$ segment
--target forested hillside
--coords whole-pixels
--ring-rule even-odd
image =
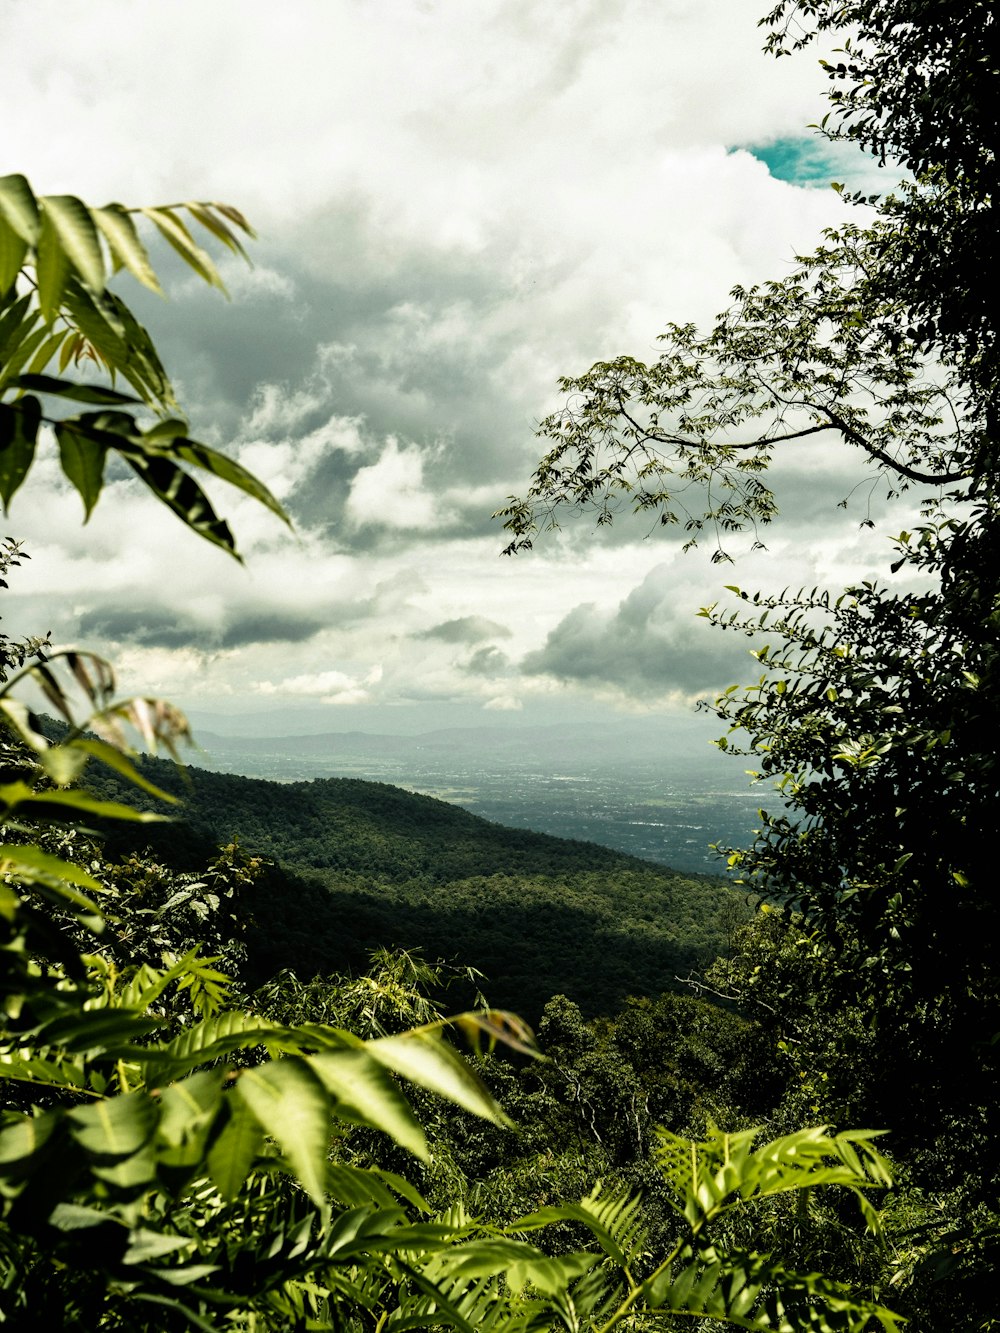
[[[146,849],[175,868],[193,869],[220,843],[236,838],[247,851],[275,859],[254,896],[251,948],[257,976],[293,964],[300,975],[363,968],[376,945],[421,950],[428,956],[455,959],[482,972],[490,999],[536,1020],[552,994],[564,993],[587,1015],[615,1012],[629,995],[657,995],[725,949],[731,930],[750,913],[742,896],[720,880],[681,874],[596,846],[491,824],[454,806],[383,784],[340,778],[285,784],[190,769],[182,774],[169,762],[147,758],[141,765],[147,777],[185,802],[178,825],[144,826],[137,833],[107,826],[109,853]],[[93,770],[87,780],[96,795],[162,810],[166,808],[110,772]]]

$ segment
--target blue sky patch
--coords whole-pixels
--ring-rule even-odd
[[[742,145],[744,149],[766,165],[772,177],[803,187],[826,188],[834,181],[842,182],[851,190],[887,194],[897,182],[895,174],[879,169],[874,159],[851,143],[842,142],[832,143],[815,134],[780,138],[767,142]]]

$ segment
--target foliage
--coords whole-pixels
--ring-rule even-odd
[[[0,1314],[9,1325],[73,1328],[312,1328],[601,1329],[633,1325],[643,1311],[678,1312],[761,1330],[895,1328],[896,1317],[815,1273],[797,1273],[766,1254],[721,1251],[708,1236],[713,1220],[766,1194],[838,1184],[857,1195],[870,1224],[876,1219],[864,1191],[890,1183],[886,1167],[864,1133],[830,1135],[819,1129],[754,1150],[755,1134],[717,1135],[703,1145],[664,1136],[660,1165],[677,1207],[679,1239],[656,1267],[648,1266],[638,1200],[594,1190],[580,1203],[535,1211],[505,1232],[475,1222],[458,1200],[436,1218],[406,1178],[352,1162],[345,1128],[379,1132],[419,1159],[428,1157],[427,1138],[401,1086],[415,1086],[497,1123],[506,1118],[483,1081],[443,1038],[447,1029],[533,1053],[530,1032],[514,1016],[484,1010],[394,1033],[383,1013],[421,1003],[415,963],[380,983],[380,1006],[350,987],[342,1002],[364,1012],[379,1034],[364,1040],[324,1021],[280,1022],[238,1002],[220,959],[240,965],[238,901],[254,877],[250,865],[231,847],[197,880],[133,858],[112,870],[79,827],[88,819],[153,822],[162,817],[74,786],[94,758],[151,797],[172,799],[132,762],[124,728],[133,727],[147,747],[173,749],[187,730],[179,713],[156,700],[115,701],[112,668],[91,654],[4,642],[5,666],[19,668],[0,685],[0,717],[14,736],[10,779],[0,784],[0,955],[0,1069],[6,1102],[0,1127]],[[31,467],[40,427],[51,425],[66,475],[81,493],[88,517],[101,491],[105,454],[113,449],[194,532],[235,553],[232,537],[182,463],[212,471],[280,513],[272,497],[236,464],[189,440],[151,341],[107,284],[107,258],[154,288],[157,283],[128,211],[115,204],[97,211],[68,196],[36,198],[22,176],[0,181],[1,376],[0,494],[7,503]],[[219,279],[174,208],[142,210],[201,278]],[[590,1250],[552,1256],[522,1237],[566,1219],[580,1223],[592,1238]],[[13,691],[30,677],[69,728],[55,743]],[[239,214],[225,206],[191,204],[186,211],[232,250],[242,248],[227,222],[248,230]],[[61,378],[84,358],[134,387],[138,400],[104,384]],[[42,397],[90,403],[100,412],[47,417]],[[130,408],[144,403],[162,418],[147,429]],[[88,714],[78,720],[74,689]],[[58,355],[60,377],[45,373]]]
[[[122,269],[157,293],[161,288],[135,221],[144,217],[201,279],[223,288],[215,263],[193,236],[187,221],[196,223],[233,253],[244,254],[239,232],[254,235],[244,217],[229,205],[199,202],[130,210],[117,203],[94,209],[73,196],[36,196],[23,175],[0,177],[0,446],[0,496],[6,509],[30,471],[43,427],[50,427],[57,442],[62,470],[81,496],[88,519],[102,491],[107,455],[117,456],[161,501],[198,535],[237,555],[232,533],[188,469],[201,469],[243,490],[287,522],[285,512],[264,485],[236,461],[189,437],[171,384],[150,337],[108,281]],[[110,376],[111,384],[65,375],[88,364]],[[130,395],[112,386],[119,375],[135,391]],[[85,403],[94,411],[65,412],[67,403]]]

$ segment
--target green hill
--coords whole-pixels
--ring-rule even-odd
[[[182,823],[107,831],[107,848],[118,855],[149,846],[156,856],[180,867],[195,868],[216,844],[237,838],[246,851],[275,859],[258,884],[249,925],[254,972],[261,980],[288,965],[302,975],[361,967],[375,945],[403,947],[477,968],[485,974],[484,989],[491,1002],[535,1018],[552,994],[565,993],[588,1015],[614,1012],[628,994],[653,995],[676,986],[676,978],[722,950],[742,900],[728,885],[707,877],[680,874],[602,847],[493,824],[450,804],[387,785],[345,778],[281,783],[192,769],[182,774],[166,761],[145,759],[141,767],[154,782],[185,800]],[[90,769],[87,786],[103,795],[152,808],[157,804],[109,773]]]

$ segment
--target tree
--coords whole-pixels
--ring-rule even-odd
[[[1000,378],[997,307],[982,283],[982,259],[995,245],[998,43],[994,9],[983,2],[956,7],[936,0],[783,0],[768,17],[771,50],[784,55],[823,34],[843,35],[841,58],[826,62],[832,82],[825,134],[849,139],[913,175],[884,200],[868,197],[875,221],[838,227],[788,278],[733,293],[734,304],[706,335],[689,326],[668,326],[662,356],[652,365],[622,356],[560,383],[567,400],[539,429],[549,446],[525,496],[502,511],[517,551],[568,508],[593,505],[602,524],[627,507],[714,541],[714,559],[728,559],[729,533],[749,527],[757,537],[776,510],[766,471],[776,451],[837,435],[874,465],[891,494],[917,489],[923,502],[920,526],[899,535],[892,570],[910,582],[813,592],[748,593],[733,587],[736,604],[703,612],[722,628],[759,635],[761,678],[744,690],[733,687],[715,706],[731,730],[720,744],[751,756],[760,777],[776,783],[780,795],[751,848],[735,851],[730,862],[763,896],[788,904],[827,944],[826,982],[864,999],[877,1035],[880,1095],[875,1106],[912,1146],[939,1138],[932,1162],[960,1160],[962,1143],[976,1142],[975,1188],[990,1192],[997,1181],[995,1005],[1000,983],[993,945],[1000,923],[993,883],[995,812],[999,799],[1000,579]]]

